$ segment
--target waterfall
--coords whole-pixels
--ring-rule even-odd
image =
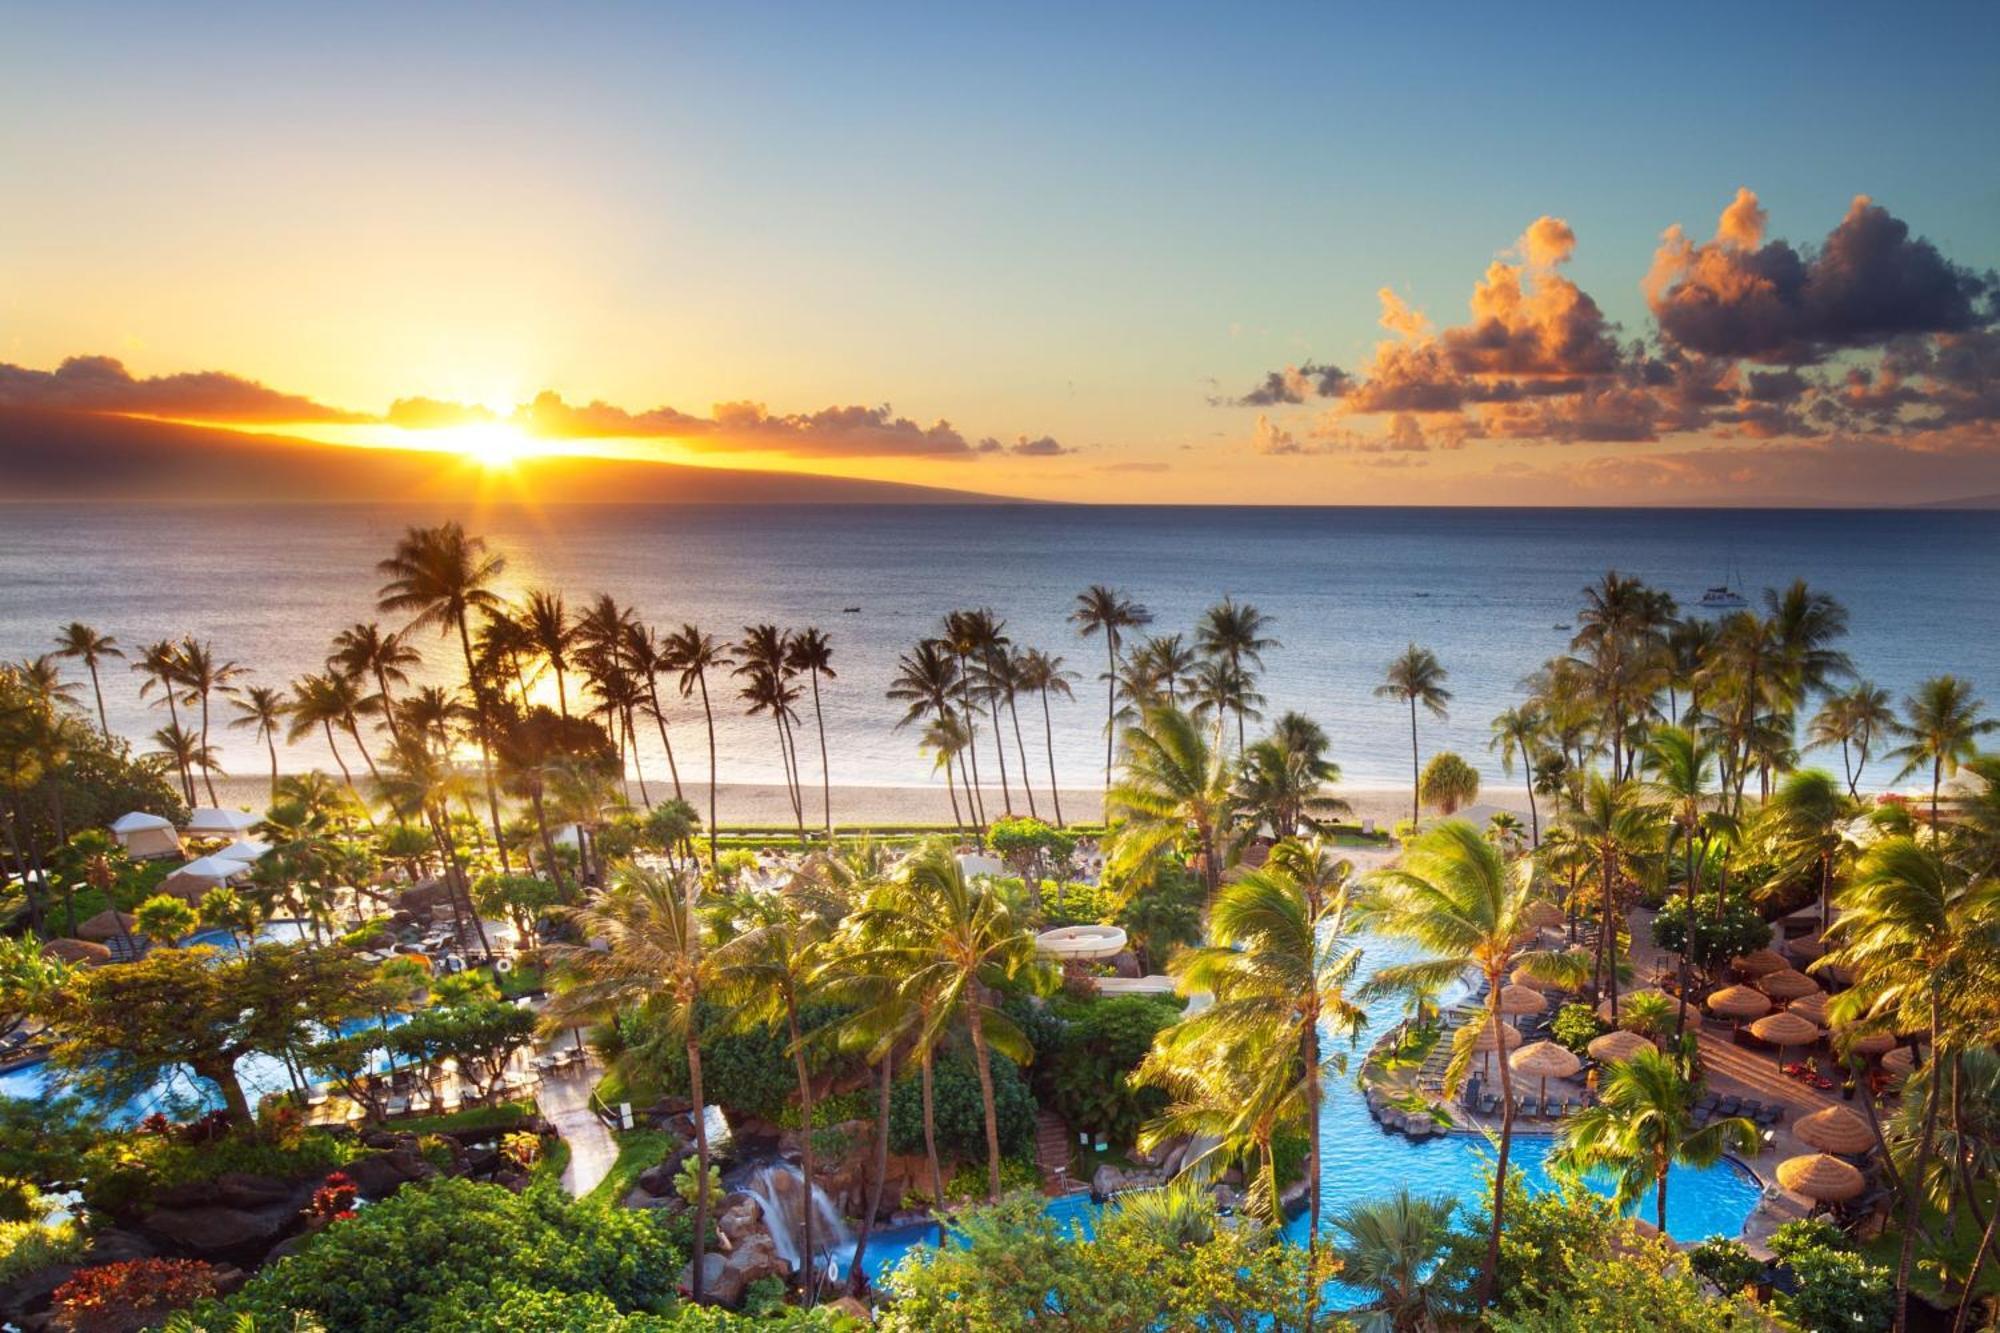
[[[824,1191],[813,1185],[808,1193],[801,1170],[787,1163],[775,1162],[757,1169],[745,1184],[744,1191],[757,1201],[777,1253],[796,1272],[823,1267],[823,1258],[831,1251],[851,1251],[853,1243],[851,1231]],[[802,1253],[804,1208],[812,1208],[814,1261],[808,1266]]]

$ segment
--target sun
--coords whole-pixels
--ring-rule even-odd
[[[512,425],[498,422],[488,422],[454,426],[439,432],[441,445],[467,459],[488,468],[505,468],[534,452],[532,443],[525,434]]]

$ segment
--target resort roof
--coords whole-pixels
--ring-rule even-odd
[[[165,818],[144,812],[134,811],[120,816],[109,825],[109,830],[115,834],[127,834],[150,829],[172,829],[173,825]]]
[[[215,859],[224,859],[246,863],[253,862],[260,859],[272,850],[269,844],[255,839],[246,838],[237,840],[213,854]]]

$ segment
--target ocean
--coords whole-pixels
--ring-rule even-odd
[[[1081,638],[1067,619],[1076,592],[1092,582],[1114,585],[1152,609],[1153,632],[1188,631],[1204,608],[1228,593],[1269,613],[1282,646],[1266,655],[1267,715],[1299,708],[1323,722],[1350,785],[1391,787],[1409,780],[1407,711],[1372,694],[1387,661],[1411,641],[1433,649],[1450,673],[1449,720],[1419,719],[1424,754],[1453,748],[1500,782],[1487,742],[1490,718],[1522,697],[1521,678],[1565,648],[1583,587],[1612,566],[1670,591],[1686,605],[1735,570],[1747,594],[1800,577],[1841,599],[1852,615],[1846,648],[1864,675],[1899,696],[1922,677],[1950,671],[1971,677],[2000,702],[2000,513],[1939,511],[1599,510],[969,506],[449,508],[415,502],[406,507],[0,506],[0,657],[45,653],[59,625],[79,618],[131,647],[190,631],[253,670],[249,683],[282,684],[322,664],[330,637],[347,623],[375,617],[376,564],[406,525],[458,518],[509,559],[505,591],[557,587],[575,606],[608,591],[662,629],[689,622],[725,638],[760,620],[829,632],[838,676],[823,692],[835,785],[930,785],[930,764],[883,695],[898,657],[952,608],[992,606],[1015,642],[1062,654],[1081,676],[1074,701],[1055,701],[1055,761],[1064,787],[1092,787],[1102,778],[1103,640]],[[721,780],[773,784],[782,778],[769,720],[745,718],[727,686],[719,694]],[[113,729],[141,738],[166,720],[137,696],[138,676],[113,662],[104,684]],[[699,708],[676,702],[670,720],[684,780],[706,777]],[[215,729],[228,771],[256,776],[267,764],[249,732]],[[441,680],[458,678],[456,643],[423,633],[416,641]],[[1031,765],[1045,784],[1039,710],[1023,705]],[[283,759],[285,768],[332,767],[322,744],[307,741]],[[651,730],[642,735],[649,777],[665,773]],[[1891,765],[1877,762],[1867,785],[1890,786]]]

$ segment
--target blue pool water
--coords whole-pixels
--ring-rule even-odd
[[[1454,1196],[1467,1208],[1476,1207],[1498,1146],[1477,1135],[1457,1134],[1419,1141],[1385,1131],[1374,1122],[1351,1076],[1329,1072],[1322,1106],[1323,1226],[1346,1206],[1408,1187],[1412,1192]],[[1667,1231],[1677,1242],[1738,1235],[1761,1195],[1761,1185],[1749,1171],[1731,1161],[1707,1170],[1672,1167],[1668,1180]],[[871,1235],[863,1262],[872,1281],[880,1282],[910,1251],[936,1240],[934,1225],[879,1229]],[[1554,1187],[1545,1162],[1555,1143],[1552,1135],[1515,1133],[1509,1164],[1519,1168],[1534,1191]],[[1087,1236],[1098,1208],[1086,1195],[1051,1200],[1047,1206],[1069,1234]],[[1354,1057],[1356,1063],[1379,1031],[1399,1018],[1402,1002],[1393,998],[1373,1002]],[[1362,974],[1414,955],[1402,942],[1370,939],[1365,946]],[[1288,1239],[1304,1244],[1309,1222],[1303,1214],[1285,1227]],[[1329,1298],[1351,1304],[1365,1300],[1365,1294],[1335,1285]],[[1654,1216],[1654,1195],[1650,1190],[1633,1211],[1649,1221]],[[1608,1196],[1609,1181],[1591,1182]]]

